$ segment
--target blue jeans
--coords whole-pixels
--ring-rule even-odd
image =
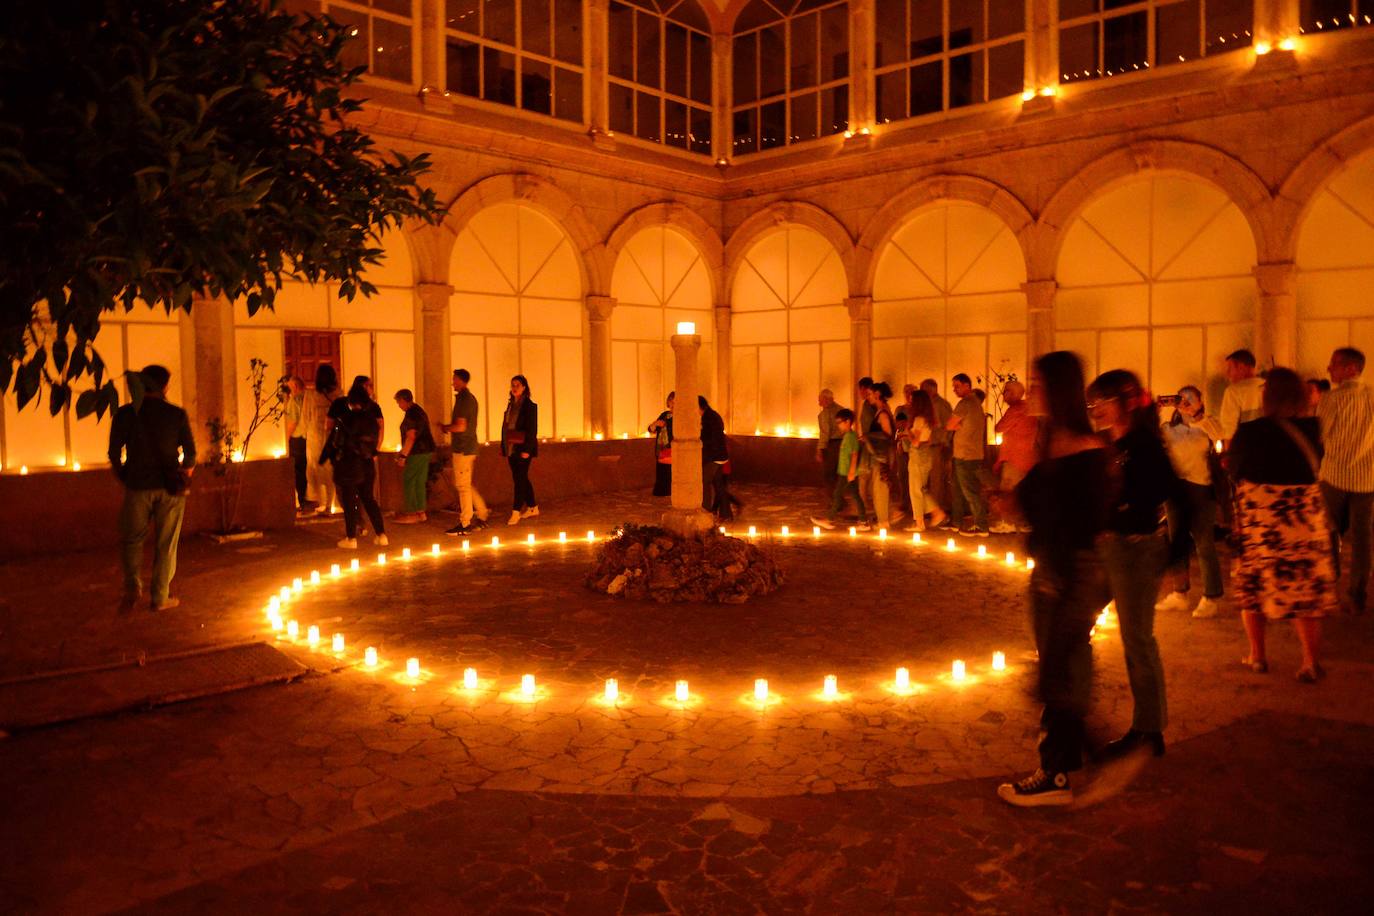
[[[1153,629],[1158,589],[1167,558],[1167,544],[1157,535],[1131,535],[1109,534],[1102,537],[1099,544],[1112,598],[1115,602],[1128,677],[1134,703],[1132,728],[1145,732],[1162,732],[1167,724],[1164,671]]]
[[[987,529],[988,508],[982,485],[981,476],[983,460],[956,459],[954,461],[954,476],[952,521],[957,525],[962,526],[964,515],[971,511],[974,527]]]

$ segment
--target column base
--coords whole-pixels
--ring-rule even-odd
[[[671,508],[663,513],[661,524],[663,528],[675,534],[685,538],[699,538],[714,527],[714,519],[712,515],[699,508],[689,509]]]

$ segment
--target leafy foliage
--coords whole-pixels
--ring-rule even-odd
[[[267,392],[266,379],[267,361],[252,357],[249,364],[249,375],[245,378],[249,383],[252,401],[252,412],[242,437],[219,416],[207,419],[208,447],[201,463],[224,482],[220,490],[221,532],[229,532],[235,529],[237,510],[243,484],[240,464],[247,459],[249,446],[256,431],[265,424],[280,425],[291,392],[288,386],[288,376],[282,376],[277,380],[274,391]]]
[[[0,393],[14,388],[21,408],[46,390],[53,415],[71,400],[74,383],[89,375],[94,386],[76,399],[77,414],[101,413],[119,403],[115,387],[93,343],[105,313],[150,307],[189,312],[195,296],[245,299],[249,315],[272,305],[283,278],[338,283],[342,298],[375,293],[362,271],[381,261],[380,232],[410,219],[435,222],[441,214],[433,192],[418,185],[430,165],[426,155],[379,154],[371,138],[347,122],[362,102],[344,93],[362,72],[341,62],[350,29],[326,18],[293,15],[257,0],[8,0],[0,6],[0,227]]]

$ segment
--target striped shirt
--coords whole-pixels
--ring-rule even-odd
[[[1320,479],[1331,486],[1348,492],[1361,493],[1374,492],[1374,389],[1358,380],[1346,380],[1322,398],[1319,409],[1322,436],[1325,452],[1320,471]]]

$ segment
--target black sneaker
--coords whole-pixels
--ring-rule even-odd
[[[488,524],[485,519],[474,517],[468,526],[469,533],[473,533],[488,528]]]
[[[461,536],[471,533],[471,529],[470,526],[465,526],[460,523],[446,530],[444,534],[451,536]]]
[[[1071,804],[1074,799],[1067,773],[1049,774],[1038,768],[1032,775],[1014,783],[1005,783],[999,786],[997,791],[1000,798],[1010,804],[1020,807],[1063,806]]]

